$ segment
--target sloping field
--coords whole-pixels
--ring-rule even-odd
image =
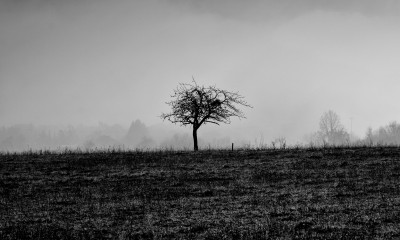
[[[227,151],[175,152],[121,152],[50,154],[29,153],[17,155],[0,155],[0,239],[18,239],[22,238],[45,239],[177,239],[357,239],[370,238],[379,239],[400,239],[400,148],[346,148]]]

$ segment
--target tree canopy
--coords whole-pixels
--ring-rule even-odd
[[[171,97],[173,100],[166,103],[173,109],[170,113],[163,113],[161,116],[162,119],[166,119],[173,123],[178,123],[184,126],[187,125],[193,125],[194,150],[198,150],[197,141],[197,130],[204,124],[210,123],[219,125],[221,123],[229,124],[231,121],[231,117],[245,118],[244,114],[237,106],[239,105],[249,107],[251,107],[239,93],[220,89],[214,86],[205,87],[199,85],[193,80],[192,84],[180,83]]]
[[[334,145],[341,145],[347,143],[349,140],[349,135],[346,131],[340,120],[339,116],[333,111],[329,110],[330,111],[326,112],[321,116],[319,126],[320,124],[320,129],[319,133],[321,140],[325,143],[331,144]]]

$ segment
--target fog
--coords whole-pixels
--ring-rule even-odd
[[[282,136],[292,143],[302,142],[307,134],[317,131],[320,117],[324,112],[331,109],[339,115],[345,128],[362,138],[369,127],[376,129],[400,118],[399,89],[400,70],[397,66],[400,60],[400,2],[393,0],[318,1],[306,0],[260,1],[164,0],[130,1],[126,0],[108,1],[97,0],[71,1],[26,0],[22,1],[0,0],[0,126],[7,128],[22,124],[32,124],[35,128],[60,129],[83,126],[95,129],[102,123],[108,126],[120,125],[120,134],[112,138],[122,142],[133,121],[139,120],[149,128],[155,142],[160,143],[176,134],[190,134],[190,128],[181,128],[159,118],[161,113],[170,111],[166,104],[178,83],[191,81],[192,75],[200,85],[215,85],[220,88],[239,92],[254,108],[243,109],[247,119],[232,119],[232,125],[202,126],[199,130],[199,137],[212,144],[212,139],[224,139],[228,142],[253,142],[261,137],[267,142]],[[87,136],[79,140],[79,145],[88,140]]]

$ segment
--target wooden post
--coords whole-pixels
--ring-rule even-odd
[[[232,152],[234,148],[234,143],[232,143]]]

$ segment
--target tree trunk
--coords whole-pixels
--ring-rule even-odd
[[[197,134],[197,129],[194,125],[193,130],[193,137],[194,147],[194,151],[198,151],[198,147]]]

